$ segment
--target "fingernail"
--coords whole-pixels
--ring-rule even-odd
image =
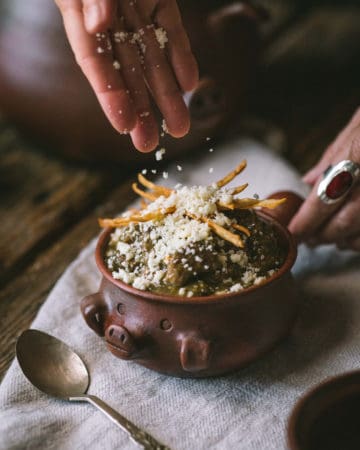
[[[99,23],[101,19],[101,9],[99,5],[95,3],[85,9],[85,23],[86,27],[88,30],[92,30],[96,28]]]

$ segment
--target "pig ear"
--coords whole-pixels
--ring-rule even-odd
[[[182,366],[185,371],[196,372],[208,368],[209,364],[210,357],[211,343],[197,334],[187,334],[180,337],[181,344],[180,355],[180,361]]]
[[[99,292],[88,296],[82,299],[81,304],[81,311],[86,322],[88,326],[94,330],[99,336],[104,336],[104,322],[105,308],[103,300]]]

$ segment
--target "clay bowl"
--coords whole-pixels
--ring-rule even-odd
[[[288,425],[288,442],[290,450],[360,450],[360,429],[359,425],[360,409],[360,370],[352,372],[335,377],[325,381],[304,395],[297,403],[290,417]]]
[[[284,225],[265,213],[259,212],[261,218],[276,228],[287,254],[284,264],[274,275],[261,284],[237,293],[188,298],[177,296],[163,295],[142,291],[113,278],[104,262],[104,254],[112,229],[106,229],[100,236],[96,250],[96,261],[102,276],[99,292],[85,297],[81,303],[82,313],[88,325],[99,335],[105,337],[107,347],[115,356],[141,364],[149,368],[166,374],[184,377],[200,377],[224,374],[246,365],[270,349],[290,332],[296,316],[299,298],[290,270],[294,263],[297,253],[296,244]]]

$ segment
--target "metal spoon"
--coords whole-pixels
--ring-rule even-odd
[[[18,339],[16,346],[16,355],[23,373],[32,384],[40,390],[47,394],[64,400],[88,402],[95,406],[131,437],[134,441],[145,449],[152,450],[171,450],[157,441],[150,435],[139,428],[105,403],[96,396],[86,394],[90,382],[90,378],[85,364],[77,354],[64,343],[56,338],[38,330],[30,329],[22,333]]]

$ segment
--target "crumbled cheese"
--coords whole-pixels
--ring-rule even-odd
[[[230,287],[229,292],[238,292],[242,290],[243,290],[243,288],[241,284],[239,283],[238,283],[234,284],[234,285]]]
[[[120,70],[121,66],[119,62],[120,61],[114,60],[113,62],[113,66],[116,70]]]
[[[177,169],[179,172],[182,171],[182,166],[178,165],[177,164]]]
[[[157,28],[156,27],[155,32],[156,38],[158,42],[161,49],[165,48],[165,45],[168,41],[168,39],[166,31],[161,27]]]
[[[106,263],[113,277],[142,290],[149,290],[161,286],[168,275],[167,269],[171,261],[192,276],[201,278],[202,273],[209,274],[210,266],[207,260],[207,255],[215,255],[212,262],[214,278],[223,279],[222,292],[235,293],[251,285],[258,284],[273,274],[274,270],[269,271],[265,276],[259,276],[259,269],[251,264],[245,250],[236,247],[230,248],[223,239],[214,234],[208,223],[191,218],[191,214],[197,217],[210,217],[213,222],[230,229],[234,220],[217,209],[218,202],[230,203],[234,200],[231,191],[214,184],[210,186],[194,186],[190,187],[178,185],[168,197],[161,195],[138,213],[144,215],[156,211],[174,210],[174,212],[158,219],[136,223],[117,228],[112,233],[106,255]],[[178,288],[178,295],[190,297],[197,291],[190,285]],[[123,217],[129,217],[132,212],[127,212]],[[146,174],[148,170],[143,168],[142,173]],[[163,175],[166,179],[168,175],[165,171]],[[156,173],[154,169],[150,171]]]
[[[209,173],[213,173],[214,168],[213,170],[212,166],[210,169],[209,167]]]
[[[215,149],[211,148],[210,147],[209,152],[213,152],[214,150]]]
[[[162,175],[164,179],[168,179],[168,172],[164,171]]]
[[[163,158],[164,153],[165,155],[166,149],[164,148],[162,148],[157,151],[156,151],[155,155],[155,159],[158,161],[162,160]]]
[[[104,53],[105,50],[101,47],[97,47],[97,53],[101,54]]]
[[[168,130],[167,125],[165,119],[163,119],[162,122],[161,126],[164,133],[168,133]]]
[[[114,33],[113,37],[115,41],[115,42],[120,43],[125,43],[128,38],[128,34],[127,32],[119,31]]]
[[[147,169],[144,169],[140,172],[144,175],[148,174],[147,173]]]

